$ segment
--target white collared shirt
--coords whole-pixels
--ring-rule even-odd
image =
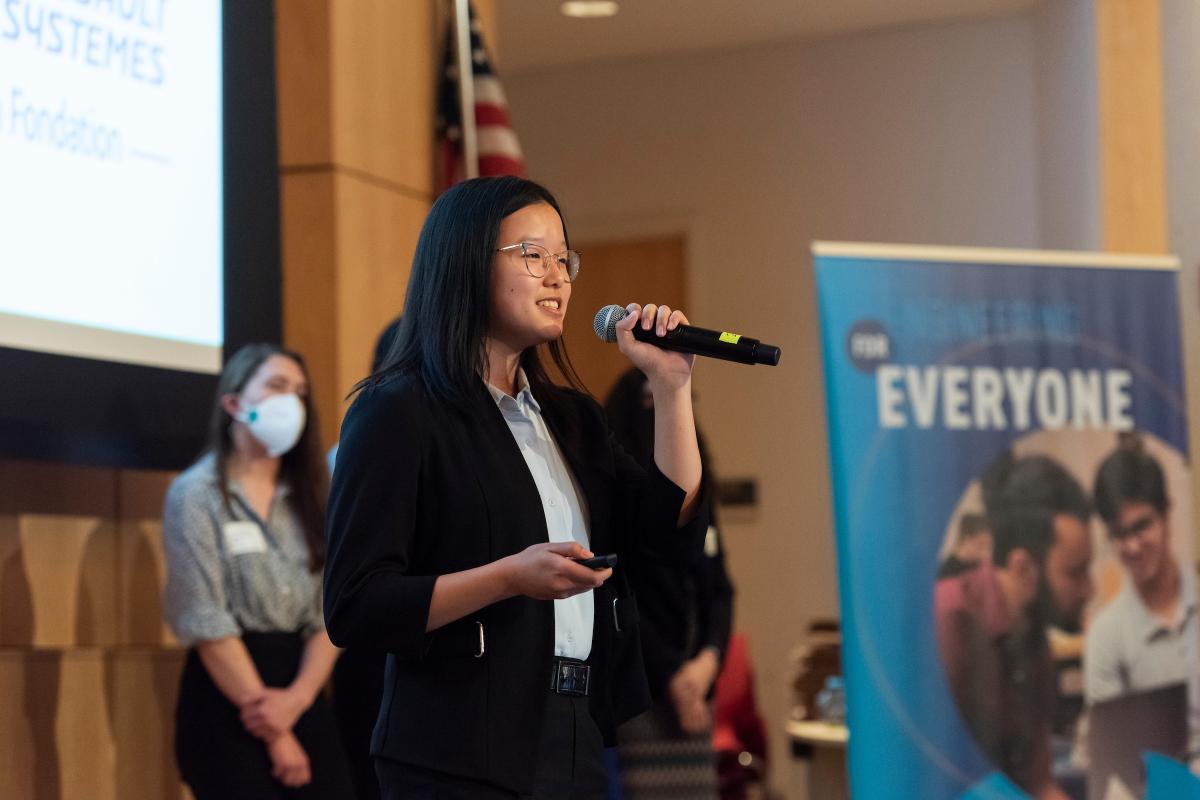
[[[1086,698],[1089,704],[1114,698],[1129,693],[1181,683],[1187,683],[1189,703],[1189,749],[1194,752],[1200,745],[1200,621],[1198,617],[1196,580],[1190,569],[1180,566],[1180,596],[1174,620],[1169,623],[1147,609],[1127,573],[1123,578],[1123,587],[1116,597],[1098,613],[1087,630],[1084,662]]]
[[[515,398],[487,383],[487,389],[494,399],[524,458],[540,494],[550,542],[577,542],[585,548],[589,548],[589,534],[584,500],[566,463],[543,418],[540,407],[530,390],[524,370],[517,370],[517,393]],[[594,600],[592,590],[561,600],[553,600],[555,621],[554,656],[586,660],[590,654],[594,621]]]

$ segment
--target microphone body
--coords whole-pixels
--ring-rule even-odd
[[[639,323],[632,331],[635,339],[664,349],[699,355],[746,364],[763,364],[774,366],[779,363],[781,352],[779,347],[763,343],[756,339],[728,332],[710,330],[682,324],[659,338],[654,329],[643,330]],[[598,337],[607,342],[616,342],[616,324],[629,314],[623,306],[608,305],[598,311],[594,321],[594,328]]]

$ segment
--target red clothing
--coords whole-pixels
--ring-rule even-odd
[[[938,647],[957,707],[984,753],[1021,788],[1033,794],[1051,781],[1050,736],[1055,697],[1054,670],[1043,625],[1033,622],[1018,627],[1009,609],[992,564],[985,563],[972,570],[936,581],[934,602]]]
[[[767,754],[765,726],[758,709],[754,691],[754,678],[749,656],[749,648],[745,634],[737,633],[730,637],[723,665],[716,681],[715,691],[714,750],[736,753],[746,750],[759,758],[765,759]]]

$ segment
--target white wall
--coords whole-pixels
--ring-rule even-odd
[[[1101,196],[1097,33],[1094,0],[1051,0],[1042,4],[1033,15],[1035,46],[1036,108],[1039,161],[1037,165],[1040,210],[1040,245],[1045,248],[1099,250],[1103,247]]]
[[[760,703],[769,718],[778,786],[792,782],[781,726],[791,704],[789,654],[811,618],[838,613],[817,321],[808,247],[814,238],[1029,247],[1040,242],[1035,22],[1026,16],[744,49],[504,76],[515,124],[533,176],[560,194],[575,240],[682,231],[689,235],[690,316],[697,324],[742,332],[782,346],[784,355],[778,369],[702,362],[697,369],[700,420],[710,435],[719,470],[726,476],[754,476],[760,481],[761,511],[756,520],[725,524],[732,574],[739,587],[737,625],[752,637]],[[613,302],[644,301],[648,298],[613,298]]]

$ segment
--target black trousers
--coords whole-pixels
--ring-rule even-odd
[[[298,719],[293,731],[311,761],[312,782],[302,788],[287,788],[274,778],[265,744],[243,728],[237,708],[220,692],[203,665],[195,648],[188,653],[182,676],[176,713],[175,750],[181,775],[197,800],[341,800],[355,796],[331,710],[324,694]],[[296,633],[245,633],[242,638],[265,685],[281,689],[290,684],[298,672],[305,641]]]
[[[380,800],[379,786],[370,749],[372,733],[378,717],[383,693],[387,652],[352,646],[343,650],[334,667],[332,676],[333,708],[348,761],[358,800]]]
[[[603,739],[589,711],[587,697],[561,695],[551,692],[539,744],[534,791],[525,796],[490,784],[377,757],[376,764],[383,800],[602,800],[607,796],[608,778],[603,761]]]

